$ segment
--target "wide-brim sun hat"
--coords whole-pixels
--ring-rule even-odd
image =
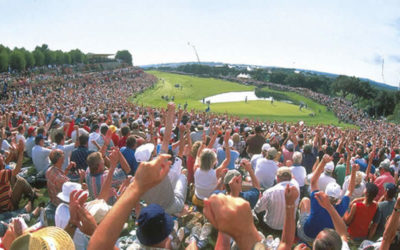
[[[60,228],[51,226],[52,227],[46,227],[32,233],[28,233],[20,236],[14,240],[10,248],[12,250],[19,250],[23,249],[34,250],[42,250],[65,249],[75,249],[74,243],[70,236],[67,232]]]

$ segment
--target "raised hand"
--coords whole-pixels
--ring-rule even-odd
[[[320,191],[316,193],[315,192],[315,197],[318,202],[319,203],[321,207],[325,208],[327,210],[333,205],[331,204],[328,196],[325,192],[321,191]]]
[[[299,192],[295,186],[291,186],[288,184],[287,183],[285,190],[285,197],[286,205],[294,205],[296,200],[299,196]]]
[[[139,166],[135,174],[135,179],[133,183],[137,186],[139,190],[142,194],[144,193],[162,181],[168,173],[172,162],[168,160],[172,157],[168,154],[161,154],[155,159],[149,162],[142,162]]]

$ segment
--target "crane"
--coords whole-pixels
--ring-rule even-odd
[[[198,63],[200,64],[200,60],[196,49],[195,46],[196,45],[194,45],[189,42],[188,41],[188,46],[191,46],[193,49],[197,58]]]

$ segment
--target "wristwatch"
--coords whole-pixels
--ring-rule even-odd
[[[396,212],[400,212],[400,208],[394,208],[395,213]]]

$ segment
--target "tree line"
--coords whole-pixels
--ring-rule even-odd
[[[375,118],[383,116],[393,120],[400,120],[400,91],[396,91],[378,88],[359,78],[342,75],[336,77],[319,75],[309,72],[297,72],[293,69],[273,68],[260,68],[249,71],[243,67],[233,67],[228,65],[216,66],[218,67],[199,64],[186,64],[181,65],[176,68],[167,68],[169,67],[159,68],[162,70],[172,70],[204,76],[220,78],[236,78],[237,74],[244,73],[249,74],[253,79],[258,81],[269,82],[296,87],[301,87],[310,89],[313,91],[332,96],[338,96],[351,101],[357,107],[367,112],[370,116]]]
[[[115,60],[111,59],[106,60],[103,58],[91,58],[80,50],[78,49],[74,49],[67,52],[60,50],[53,50],[49,49],[48,45],[44,44],[40,46],[36,46],[33,51],[26,50],[25,48],[15,48],[12,50],[9,48],[0,44],[0,72],[6,72],[10,70],[15,71],[22,71],[30,69],[34,67],[39,67],[51,65],[67,65],[84,64],[110,61],[114,61],[118,59],[127,64],[132,66],[132,56],[128,50],[121,50],[116,53]]]

